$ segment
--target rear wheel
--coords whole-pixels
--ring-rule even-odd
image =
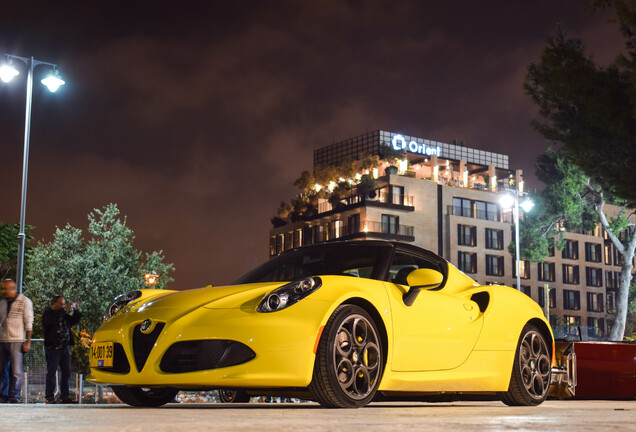
[[[516,406],[529,406],[541,404],[547,397],[551,379],[551,356],[544,337],[534,325],[528,324],[523,329],[517,348],[508,392],[498,394],[505,405]]]
[[[335,310],[326,325],[320,339],[316,355],[313,378],[309,388],[316,400],[325,407],[338,408],[352,408],[365,406],[372,400],[377,390],[382,375],[383,363],[383,354],[378,328],[369,314],[361,307],[354,305],[342,305]]]
[[[132,406],[141,407],[157,407],[170,402],[175,398],[179,390],[172,388],[145,388],[139,387],[113,386],[112,389],[116,396],[123,402]]]
[[[245,403],[250,401],[250,397],[248,393],[244,391],[223,389],[224,390],[218,390],[219,398],[222,403]]]

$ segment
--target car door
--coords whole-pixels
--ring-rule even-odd
[[[453,369],[462,364],[469,356],[480,334],[483,322],[483,317],[476,303],[460,295],[448,295],[442,290],[422,290],[411,306],[405,306],[402,297],[409,287],[406,283],[406,276],[411,271],[418,268],[429,268],[440,269],[438,264],[424,257],[415,255],[409,252],[397,251],[392,259],[389,282],[385,282],[389,294],[392,307],[393,333],[393,346],[392,369],[396,371],[421,371]]]

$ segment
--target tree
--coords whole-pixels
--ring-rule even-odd
[[[5,224],[0,221],[0,281],[7,278],[16,279],[17,256],[18,250],[18,242],[19,224]],[[25,228],[26,239],[25,244],[25,258],[30,254],[30,246],[29,244],[32,238],[29,234],[33,227],[27,225]]]
[[[119,216],[119,210],[115,204],[110,204],[102,210],[96,209],[88,215],[89,222],[88,231],[90,237],[87,241],[82,235],[82,230],[67,224],[63,229],[57,228],[51,243],[39,243],[32,251],[29,261],[29,269],[25,276],[25,294],[33,301],[35,317],[41,317],[43,312],[50,304],[53,295],[62,295],[70,301],[77,299],[80,303],[83,317],[79,325],[73,329],[76,339],[88,339],[102,323],[105,310],[114,297],[126,292],[146,288],[144,277],[145,273],[155,271],[159,276],[158,282],[152,288],[163,288],[174,279],[169,275],[174,269],[172,264],[164,263],[162,252],[143,253],[133,248],[134,233]],[[87,367],[87,346],[78,343],[73,351],[73,358],[80,367]],[[36,337],[43,335],[40,319],[34,321],[34,333]]]
[[[542,170],[550,190],[544,203],[546,220],[556,228],[559,220],[574,227],[591,221],[590,215],[595,214],[595,221],[603,227],[622,260],[620,285],[617,294],[617,313],[609,334],[612,340],[623,340],[628,306],[628,293],[632,278],[632,262],[636,245],[634,230],[636,223],[636,213],[628,209],[636,207],[636,186],[632,172],[636,162],[636,94],[634,62],[619,61],[606,68],[598,66],[585,54],[582,42],[576,39],[568,39],[561,30],[556,37],[550,38],[539,61],[528,66],[524,88],[538,106],[542,121],[534,120],[533,125],[545,138],[561,145],[560,153],[548,154],[543,161],[539,160],[537,176]],[[618,14],[624,25],[627,20],[635,20],[636,14]],[[636,10],[635,2],[611,2],[616,5],[629,5],[630,10]],[[608,213],[607,203],[618,205],[618,213]],[[559,186],[551,184],[553,174],[560,178]],[[628,39],[628,46],[633,37],[624,32]]]

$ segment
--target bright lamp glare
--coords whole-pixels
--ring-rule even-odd
[[[531,200],[527,199],[521,203],[520,206],[526,213],[530,211],[533,208],[534,204]]]
[[[0,78],[3,82],[7,83],[11,81],[13,78],[19,74],[19,71],[14,68],[13,66],[6,64],[5,64],[0,67]]]
[[[59,72],[58,74],[56,70],[56,74],[52,74],[41,80],[42,84],[43,84],[52,92],[56,92],[59,88],[61,86],[65,84],[63,80],[59,78]]]
[[[513,207],[514,203],[514,198],[512,195],[506,194],[501,197],[500,202],[501,206],[505,209],[509,209]]]

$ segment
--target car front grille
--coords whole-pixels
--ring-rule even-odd
[[[132,340],[135,363],[138,371],[141,372],[154,345],[157,339],[165,325],[165,323],[157,323],[152,332],[147,334],[141,331],[141,324],[134,328]]]
[[[165,372],[172,373],[180,373],[214,369],[236,365],[249,361],[255,357],[255,353],[248,347],[240,342],[228,340],[194,340],[188,341],[178,342],[172,345],[165,353],[160,364],[160,369]]]

